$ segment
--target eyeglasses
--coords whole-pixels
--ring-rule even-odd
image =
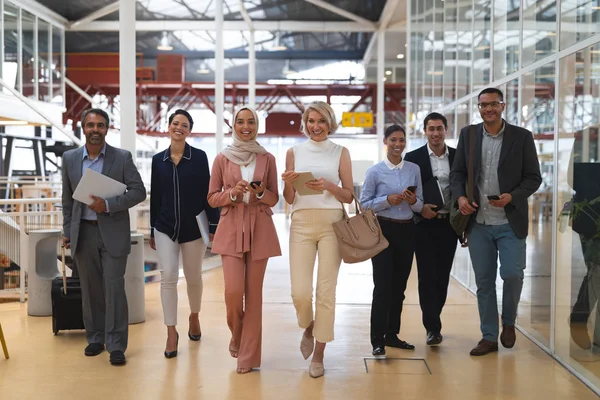
[[[499,107],[500,106],[505,104],[504,102],[492,101],[494,102],[486,103],[478,103],[478,108],[481,110],[483,110],[489,107],[493,108],[494,109]]]

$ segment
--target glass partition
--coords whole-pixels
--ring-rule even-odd
[[[600,295],[600,178],[600,141],[599,137],[600,117],[600,43],[563,58],[560,62],[561,82],[558,101],[559,111],[559,131],[558,156],[557,209],[560,217],[556,233],[557,237],[555,343],[555,353],[596,385],[600,387],[600,308],[597,300]]]
[[[409,100],[418,127],[433,105],[450,120],[448,144],[455,145],[461,128],[481,121],[477,106],[477,95],[482,88],[490,86],[501,89],[505,96],[506,109],[503,116],[507,122],[528,129],[534,136],[542,177],[542,185],[529,199],[529,235],[527,239],[527,264],[517,322],[520,330],[570,367],[600,394],[600,216],[600,0],[573,0],[555,1],[513,0],[443,2],[443,22],[435,20],[428,32],[423,31],[424,13],[437,14],[438,6],[425,8],[425,3],[414,0],[410,18],[415,30],[411,32],[413,48],[410,68],[414,75]],[[477,290],[467,249],[458,249],[452,273],[455,279],[473,292]],[[439,98],[438,80],[426,75],[426,71],[441,71],[443,90]],[[443,99],[442,107],[427,98],[426,93],[431,93],[434,100]],[[424,82],[435,87],[423,91]],[[442,60],[441,70],[436,64]]]
[[[45,101],[50,101],[51,99],[49,95],[50,71],[51,53],[49,45],[50,37],[50,24],[41,19],[38,19],[38,24],[37,28],[38,36],[38,73],[37,71],[38,79],[38,100]]]
[[[18,32],[17,28],[18,14],[19,11],[16,7],[9,3],[5,2],[4,7],[4,14],[2,19],[4,34],[4,58],[2,68],[2,78],[7,84],[13,88],[17,88],[18,64],[18,55],[17,51],[18,45]],[[10,93],[7,88],[3,88],[3,93]]]
[[[35,47],[36,45],[36,33],[35,29],[36,25],[36,17],[32,14],[26,11],[22,10],[22,59],[21,57],[23,80],[22,78],[23,86],[21,92],[24,96],[36,100],[37,88],[35,76],[36,72],[34,63],[36,55]]]
[[[64,98],[64,79],[61,75],[60,70],[64,53],[63,41],[64,37],[64,27],[55,26],[32,13],[20,8],[18,3],[4,0],[4,13],[0,21],[4,36],[4,59],[0,70],[3,80],[11,87],[17,90],[29,99],[63,104]],[[3,88],[1,93],[10,94],[7,88]]]

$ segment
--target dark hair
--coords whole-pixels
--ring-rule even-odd
[[[192,130],[193,126],[193,120],[190,114],[186,111],[182,109],[177,109],[175,112],[170,115],[169,120],[169,124],[170,126],[173,120],[176,115],[181,115],[185,116],[188,120],[190,125],[190,131]]]
[[[405,129],[401,126],[397,124],[395,124],[390,126],[385,130],[384,137],[387,138],[396,132],[401,131],[404,135],[406,139],[406,134]]]
[[[497,94],[502,102],[503,100],[503,92],[500,90],[496,88],[486,88],[481,91],[478,96],[478,101],[482,94]]]
[[[83,112],[81,116],[81,125],[83,126],[85,122],[85,120],[89,114],[96,114],[101,116],[105,119],[107,128],[110,126],[110,120],[108,114],[104,110],[96,108],[91,108],[84,111]]]
[[[447,119],[444,115],[441,114],[436,112],[431,112],[433,113],[428,114],[425,119],[424,122],[424,130],[426,130],[428,122],[434,120],[440,120],[444,123],[443,124],[446,129],[448,128]]]

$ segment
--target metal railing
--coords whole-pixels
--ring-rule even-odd
[[[28,257],[28,236],[30,231],[45,229],[57,229],[62,231],[63,218],[62,213],[62,199],[58,197],[48,198],[0,199],[0,293],[19,292],[20,300],[24,302],[27,289],[27,272],[30,267]],[[137,214],[137,231],[148,237],[150,233],[149,218],[149,196],[148,198],[133,209]]]

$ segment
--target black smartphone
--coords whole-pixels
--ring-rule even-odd
[[[489,195],[487,196],[488,200],[498,200],[501,198],[497,195]]]
[[[415,192],[417,188],[417,186],[410,186],[406,189],[413,193],[415,193]]]
[[[249,184],[254,188],[256,188],[260,187],[260,186],[262,182],[260,181],[253,181]]]

